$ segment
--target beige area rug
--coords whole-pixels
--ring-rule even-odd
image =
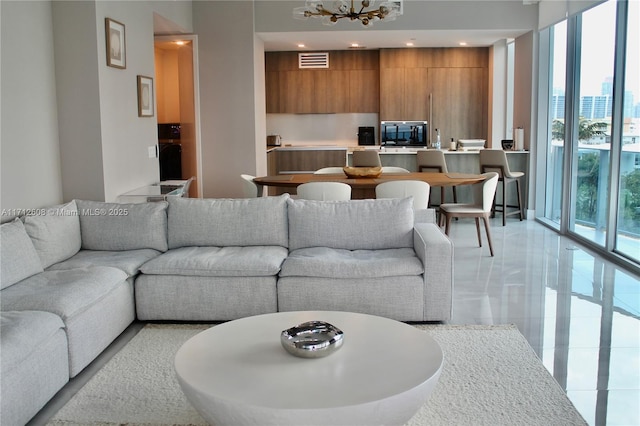
[[[444,365],[440,379],[431,397],[411,420],[408,425],[586,425],[563,391],[544,367],[533,350],[515,326],[472,326],[416,325],[429,334],[443,347]],[[184,325],[153,325],[145,327],[90,380],[51,420],[50,425],[202,425],[206,424],[185,398],[174,375],[173,359],[180,346],[191,337],[209,326]]]

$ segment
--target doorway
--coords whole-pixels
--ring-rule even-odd
[[[154,45],[157,113],[158,124],[180,123],[180,138],[172,143],[180,145],[181,159],[182,179],[195,178],[190,187],[189,197],[202,197],[200,147],[198,84],[197,46],[197,35],[172,35],[170,36],[156,36]]]

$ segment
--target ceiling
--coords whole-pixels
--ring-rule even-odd
[[[370,49],[407,47],[407,42],[412,42],[414,47],[459,47],[461,42],[466,42],[469,47],[490,46],[501,40],[508,40],[513,39],[527,32],[529,30],[456,30],[452,31],[444,30],[377,30],[373,29],[365,31],[319,31],[297,32],[274,32],[256,33],[264,41],[265,51],[286,51],[325,50],[342,50],[349,49],[352,43],[356,43],[362,48]],[[304,44],[305,48],[299,48],[297,44]]]

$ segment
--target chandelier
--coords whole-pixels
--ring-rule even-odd
[[[352,21],[358,20],[366,27],[371,27],[374,21],[382,20],[389,21],[395,20],[397,16],[401,14],[400,9],[400,1],[382,1],[377,9],[364,10],[374,5],[375,0],[362,0],[360,9],[358,11],[354,6],[354,1],[339,0],[333,1],[333,10],[326,9],[322,0],[307,0],[305,6],[294,8],[293,11],[294,18],[305,20],[310,17],[321,18],[324,25],[335,25],[340,19],[347,18]]]

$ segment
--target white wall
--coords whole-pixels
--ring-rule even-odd
[[[279,134],[282,138],[282,144],[301,145],[309,144],[318,145],[329,145],[356,146],[358,139],[357,135],[359,126],[373,126],[375,130],[376,140],[379,144],[379,136],[380,125],[377,113],[345,113],[343,114],[267,114],[267,134]]]
[[[61,2],[52,2],[53,14],[53,30],[50,34],[55,41],[55,70],[56,82],[63,197],[65,201],[75,198],[101,200],[105,198],[101,143],[101,115],[99,102],[98,43],[95,4],[91,2]]]
[[[120,194],[146,184],[150,184],[159,180],[159,164],[157,158],[149,158],[148,148],[157,145],[157,114],[152,117],[138,117],[137,84],[137,76],[141,75],[154,78],[154,57],[153,9],[146,2],[123,2],[101,1],[96,4],[97,40],[98,48],[105,46],[104,18],[108,17],[125,24],[127,68],[123,70],[106,66],[106,54],[99,54],[97,68],[99,75],[102,159],[103,163],[105,200],[112,201]]]
[[[259,135],[257,123],[266,120],[255,104],[264,100],[256,99],[255,75],[256,55],[263,54],[254,38],[253,1],[221,1],[209,2],[197,1],[193,4],[194,30],[198,35],[199,55],[202,179],[203,197],[236,197],[242,195],[241,173],[256,175],[266,163],[266,153],[264,147],[257,153],[258,139],[265,141],[266,135]]]
[[[105,1],[6,1],[0,1],[2,41],[2,78],[1,203],[3,208],[25,208],[46,206],[77,198],[112,201],[120,193],[157,180],[159,176],[157,159],[148,159],[147,147],[157,144],[155,118],[138,118],[137,112],[136,75],[154,76],[153,50],[153,13],[157,11],[191,33],[191,1],[156,2]],[[106,67],[104,17],[110,17],[124,23],[127,37],[127,68],[123,70]]]
[[[1,89],[1,113],[0,160],[1,164],[0,205],[3,209],[33,208],[46,206],[62,202],[61,175],[58,148],[58,133],[52,31],[52,17],[51,4],[47,1],[0,1],[1,27]],[[3,221],[9,217],[4,214]]]

